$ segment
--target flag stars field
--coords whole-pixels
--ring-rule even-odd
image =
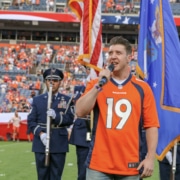
[[[155,81],[153,84],[154,89],[155,88],[157,87],[157,83]]]

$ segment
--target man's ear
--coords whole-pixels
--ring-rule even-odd
[[[128,63],[130,63],[132,58],[132,55],[130,54],[131,55],[127,55]]]

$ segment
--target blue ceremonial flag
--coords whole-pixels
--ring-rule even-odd
[[[157,151],[157,159],[162,160],[166,153],[174,144],[176,140],[180,140],[180,72],[180,44],[176,27],[174,21],[169,2],[169,0],[141,0],[140,22],[140,26],[138,46],[138,64],[137,71],[140,76],[144,76],[144,80],[148,82],[152,89],[155,96],[159,119],[160,120],[159,137]]]

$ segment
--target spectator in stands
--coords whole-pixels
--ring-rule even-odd
[[[136,75],[136,68],[137,60],[136,62],[133,58],[130,62],[130,66],[131,72],[132,74]]]
[[[9,66],[9,62],[8,64],[5,64],[4,70],[7,71],[11,70],[10,69]]]
[[[33,99],[36,95],[36,93],[33,89],[31,92],[30,99],[29,97],[27,101],[29,102],[30,106],[31,106],[33,102]]]
[[[123,7],[121,4],[116,4],[115,9],[117,13],[123,13],[124,8]]]
[[[29,112],[30,108],[29,102],[28,104],[26,97],[25,99],[24,97],[21,101],[21,108],[22,108],[21,112]]]
[[[18,81],[17,80],[13,80],[11,83],[11,87],[13,91],[16,91],[18,87]]]
[[[27,78],[23,73],[22,78],[22,82],[25,83],[27,82]]]
[[[4,81],[0,76],[0,83],[1,85]]]
[[[107,0],[106,5],[106,12],[112,12],[113,8],[112,2],[109,0]]]
[[[49,9],[50,11],[54,11],[54,0],[49,0]]]
[[[34,82],[31,80],[30,79],[28,85],[29,83],[29,90],[33,90],[34,88]]]
[[[21,50],[25,50],[26,48],[26,44],[25,37],[23,37],[23,40],[20,44],[20,48]]]
[[[46,0],[46,10],[49,11],[50,9],[49,10],[50,6],[50,0]]]
[[[5,101],[3,101],[1,106],[2,112],[7,112],[7,105]]]
[[[16,75],[16,80],[19,82],[23,81],[22,80],[22,76],[19,74]]]
[[[51,84],[52,86],[52,95],[51,93],[52,99],[51,108],[48,107],[48,99],[49,94],[47,93],[42,94],[33,98],[32,109],[28,117],[28,127],[34,135],[33,141],[32,150],[35,154],[36,164],[38,179],[39,180],[51,179],[53,180],[57,179],[61,179],[62,173],[64,168],[66,153],[68,150],[68,134],[66,126],[72,125],[74,119],[73,104],[69,103],[70,97],[66,95],[58,93],[58,90],[62,81],[64,76],[61,70],[55,69],[46,69],[43,75],[46,86],[49,91]],[[51,119],[51,128],[50,139],[49,152],[50,150],[49,157],[49,165],[45,167],[45,148],[47,144],[47,123],[48,119]]]
[[[41,82],[38,78],[36,82],[35,80],[34,89],[39,91],[41,88]]]
[[[41,76],[43,74],[42,71],[43,70],[38,70],[37,72],[37,76]]]
[[[7,87],[7,83],[4,83],[4,81],[0,84],[1,92],[2,95],[6,93]]]
[[[86,76],[87,74],[86,82],[83,84],[85,84],[91,80],[96,78],[97,76],[97,75],[94,69],[93,69],[89,67],[85,67],[86,69]]]
[[[13,125],[13,140],[14,142],[17,138],[17,141],[19,141],[19,129],[20,127],[21,117],[19,116],[17,111],[15,111],[14,116],[9,120],[7,128],[8,127],[9,128],[10,127],[10,123],[14,124]]]

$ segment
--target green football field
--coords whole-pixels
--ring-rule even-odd
[[[0,141],[0,180],[35,180],[37,179],[35,166],[34,155],[31,151],[31,143],[25,141],[21,142],[8,142]],[[70,146],[70,151],[67,155],[67,157],[63,174],[62,180],[76,180],[77,178],[77,173],[76,158],[75,147],[71,145]],[[157,180],[159,179],[158,170],[158,164],[156,160],[155,163],[155,170],[153,176],[149,178],[146,178],[146,180]]]

